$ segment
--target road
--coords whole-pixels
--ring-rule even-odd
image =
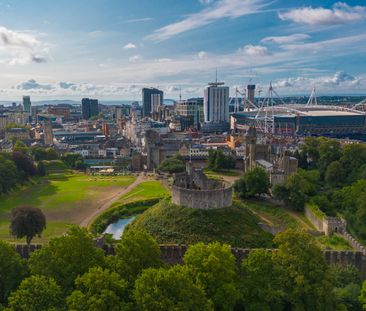
[[[84,227],[88,227],[92,220],[94,219],[100,214],[107,209],[122,196],[128,193],[142,182],[146,180],[143,173],[140,173],[139,175],[133,183],[119,191],[112,196],[108,198],[106,198],[106,200],[99,208],[95,210],[84,219],[80,224],[80,226]]]

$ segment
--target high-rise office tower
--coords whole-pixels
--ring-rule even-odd
[[[204,123],[220,123],[229,122],[229,87],[225,86],[223,82],[215,82],[213,83],[209,83],[209,85],[204,91]]]
[[[247,85],[247,99],[252,103],[254,103],[255,99],[255,87],[257,86],[253,85]]]
[[[142,100],[143,112],[141,116],[146,117],[150,116],[153,111],[154,111],[153,108],[156,107],[163,105],[163,91],[159,90],[155,88],[143,88],[142,91]]]
[[[83,98],[82,101],[82,115],[83,119],[88,119],[99,114],[99,109],[98,100],[96,99]]]
[[[31,114],[31,103],[30,96],[23,96],[23,111],[27,113]]]

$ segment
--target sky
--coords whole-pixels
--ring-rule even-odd
[[[166,98],[178,98],[181,92],[183,98],[203,95],[203,90],[207,83],[215,80],[216,67],[219,79],[231,87],[231,94],[235,96],[235,88],[242,90],[246,84],[257,84],[263,95],[271,82],[279,95],[309,94],[314,86],[319,95],[348,94],[366,95],[366,1],[288,0],[64,0],[0,1],[0,100],[19,100],[22,95],[30,95],[33,100],[48,99],[78,99],[84,97],[119,100],[140,100],[141,88],[148,86],[164,89]]]

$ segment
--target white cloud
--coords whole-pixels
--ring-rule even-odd
[[[285,44],[302,41],[307,39],[311,37],[310,36],[306,34],[291,34],[293,35],[283,36],[274,36],[266,37],[261,40],[262,43],[268,43]]]
[[[133,57],[132,55],[129,59],[130,64],[131,63],[135,63],[141,60],[141,56],[139,55],[134,55]]]
[[[309,91],[312,87],[316,86],[317,90],[323,93],[327,92],[332,93],[353,92],[362,91],[366,86],[366,78],[363,76],[355,77],[343,71],[339,71],[334,74],[329,76],[309,77],[305,77],[301,76],[297,77],[292,77],[285,79],[281,79],[274,82],[273,86],[284,92],[296,93]]]
[[[128,43],[123,47],[125,50],[134,49],[136,48],[136,45],[132,43]]]
[[[156,41],[163,41],[177,35],[209,24],[217,20],[225,18],[235,18],[255,13],[256,12],[265,5],[262,0],[219,0],[214,2],[206,8],[199,12],[189,15],[182,20],[165,26],[156,30],[146,38]]]
[[[207,57],[208,55],[208,53],[204,51],[199,51],[197,55],[199,59],[203,59]]]
[[[355,22],[366,18],[366,7],[362,6],[350,6],[342,2],[338,2],[333,5],[331,9],[322,8],[322,7],[317,8],[307,7],[292,9],[286,12],[279,13],[279,17],[283,20],[287,20],[295,22],[295,23],[311,25],[326,25],[343,24]]]
[[[38,40],[35,35],[31,33],[19,32],[14,31],[0,25],[0,63],[6,63],[12,65],[32,63],[39,63],[46,62],[48,55],[48,49],[47,45]]]
[[[136,23],[150,21],[154,19],[150,17],[145,17],[147,18],[139,18],[126,20],[121,23]]]
[[[244,46],[244,48],[240,49],[239,52],[243,52],[245,55],[250,56],[264,56],[269,55],[269,53],[267,47],[259,45],[249,45],[251,44]]]
[[[30,80],[23,82],[15,87],[17,88],[15,89],[22,90],[51,90],[55,87],[53,85],[49,84],[41,84],[36,81],[37,80],[31,79]]]

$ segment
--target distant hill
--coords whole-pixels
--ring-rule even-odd
[[[201,210],[183,207],[172,204],[169,200],[164,200],[155,206],[149,209],[139,216],[130,224],[126,230],[132,230],[141,229],[145,230],[154,236],[159,243],[176,244],[193,244],[199,242],[207,242],[217,241],[230,244],[232,246],[245,248],[268,247],[272,247],[272,235],[263,231],[258,225],[259,219],[247,209],[243,203],[238,202],[234,202],[233,207],[221,209],[205,210]]]

